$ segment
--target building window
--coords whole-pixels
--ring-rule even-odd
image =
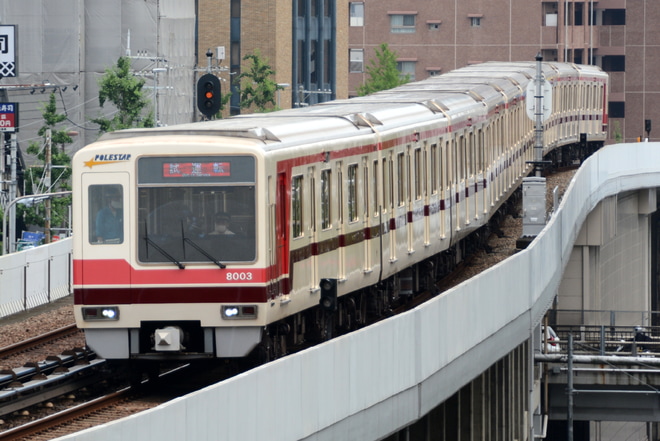
[[[415,22],[416,16],[413,14],[390,14],[391,33],[415,33]]]
[[[608,105],[608,114],[610,118],[625,118],[625,102],[609,102]]]
[[[405,78],[407,76],[409,81],[415,81],[415,75],[416,61],[397,61],[397,69],[399,70],[401,78]]]
[[[607,72],[625,72],[625,55],[614,55],[610,56],[602,56],[602,69]]]
[[[470,17],[471,28],[472,27],[480,27],[481,25],[481,18],[483,17]]]
[[[608,9],[603,11],[602,16],[602,24],[607,26],[611,26],[626,25],[626,9]]]
[[[350,2],[350,26],[355,27],[359,27],[364,25],[364,2]]]
[[[439,21],[428,21],[427,24],[428,29],[431,30],[439,30],[440,28],[441,22]]]
[[[349,71],[353,73],[359,73],[364,72],[364,49],[350,49],[349,52],[350,61],[349,64]]]

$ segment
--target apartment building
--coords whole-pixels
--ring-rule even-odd
[[[358,86],[366,80],[366,66],[374,56],[374,50],[385,41],[397,55],[399,70],[417,80],[475,63],[487,61],[532,61],[540,51],[544,59],[598,65],[610,74],[610,138],[631,141],[646,136],[645,121],[650,120],[660,127],[660,110],[654,99],[660,91],[660,76],[655,74],[660,64],[660,34],[655,27],[660,17],[660,2],[653,0],[564,0],[553,1],[475,0],[436,0],[432,1],[367,0],[349,2],[349,66],[348,81],[349,95],[353,97]],[[651,140],[660,138],[651,132]]]

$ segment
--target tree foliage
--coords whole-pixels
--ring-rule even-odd
[[[262,112],[271,111],[276,109],[276,92],[284,88],[279,86],[273,78],[275,71],[267,64],[267,60],[261,57],[261,53],[257,50],[255,53],[243,56],[243,61],[251,61],[249,69],[243,72],[238,76],[237,81],[240,87],[240,107],[245,108],[256,107],[258,112]]]
[[[73,142],[67,130],[56,128],[68,118],[65,114],[58,113],[55,93],[51,93],[48,102],[42,109],[42,115],[45,123],[38,131],[38,135],[43,138],[43,143],[31,142],[27,149],[27,154],[36,155],[38,159],[44,162],[44,166],[35,166],[28,168],[25,172],[25,195],[38,194],[69,190],[71,189],[69,180],[71,175],[70,164],[71,160],[64,147]],[[51,226],[65,226],[68,214],[68,207],[71,203],[71,196],[53,198],[51,204]],[[26,225],[33,225],[44,226],[45,220],[43,213],[43,204],[31,205],[18,205],[17,215],[23,218]],[[44,180],[45,176],[47,132],[51,128],[51,165],[51,184],[48,188]]]
[[[136,77],[131,71],[130,59],[126,57],[120,57],[115,66],[106,70],[104,75],[99,82],[100,89],[99,94],[99,103],[102,108],[107,101],[113,103],[117,110],[112,118],[100,117],[91,121],[100,125],[101,133],[134,127],[151,127],[155,126],[153,110],[144,115],[143,109],[151,103],[145,98],[143,88],[145,83],[144,79]]]
[[[382,90],[390,89],[409,82],[410,78],[408,74],[402,77],[397,67],[397,54],[390,50],[387,43],[383,43],[375,51],[375,58],[370,59],[369,64],[366,70],[369,78],[365,83],[358,87],[357,92],[359,96],[367,95]]]

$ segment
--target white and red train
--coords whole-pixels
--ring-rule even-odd
[[[73,160],[74,272],[75,317],[90,347],[105,359],[166,360],[245,357],[260,351],[270,358],[286,351],[286,346],[328,336],[334,332],[361,326],[367,315],[383,313],[392,303],[428,285],[427,279],[449,261],[460,260],[463,240],[485,225],[533,167],[534,124],[526,115],[527,85],[536,75],[534,62],[505,63],[493,62],[469,67],[364,97],[296,109],[152,129],[133,129],[110,133],[79,151]],[[544,76],[553,88],[550,118],[545,121],[545,154],[576,145],[583,133],[592,145],[604,143],[607,126],[607,75],[597,67],[543,62]]]

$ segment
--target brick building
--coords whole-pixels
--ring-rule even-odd
[[[215,53],[218,46],[225,47],[225,60],[220,62],[221,69],[219,75],[223,80],[223,94],[226,86],[236,87],[229,81],[245,68],[243,57],[258,50],[275,72],[275,81],[285,88],[277,94],[281,109],[347,97],[347,26],[340,27],[336,24],[348,22],[346,2],[331,0],[228,0],[199,0],[198,58],[200,68],[207,66],[205,55],[208,49]],[[233,94],[228,113],[239,114],[237,94]]]
[[[258,49],[276,72],[276,82],[287,85],[279,95],[280,107],[286,108],[355,95],[356,88],[366,80],[365,66],[374,55],[374,49],[385,41],[396,54],[400,70],[419,80],[473,63],[488,61],[532,61],[540,50],[545,60],[567,61],[585,64],[597,64],[610,74],[610,138],[631,141],[645,135],[645,120],[655,121],[660,128],[660,109],[653,99],[660,91],[660,77],[653,74],[660,65],[660,33],[653,28],[660,18],[660,2],[656,0],[554,0],[543,1],[485,0],[363,0],[199,0],[198,58],[200,67],[206,67],[205,53],[210,47],[225,46],[226,59],[220,64],[226,68],[220,74],[227,86],[231,74],[240,72],[243,57]],[[234,100],[231,113],[240,113]]]
[[[494,0],[437,0],[433,1],[368,0],[350,3],[349,56],[349,95],[354,95],[356,89],[366,78],[364,66],[374,54],[374,49],[382,42],[387,42],[392,50],[396,52],[400,70],[419,80],[473,63],[487,61],[532,61],[540,50],[544,59],[598,65],[610,74],[610,138],[633,142],[639,136],[645,136],[645,120],[650,119],[660,126],[660,110],[654,99],[660,91],[660,77],[654,74],[660,65],[660,33],[654,28],[660,17],[660,3],[656,0],[583,0],[534,1]]]

